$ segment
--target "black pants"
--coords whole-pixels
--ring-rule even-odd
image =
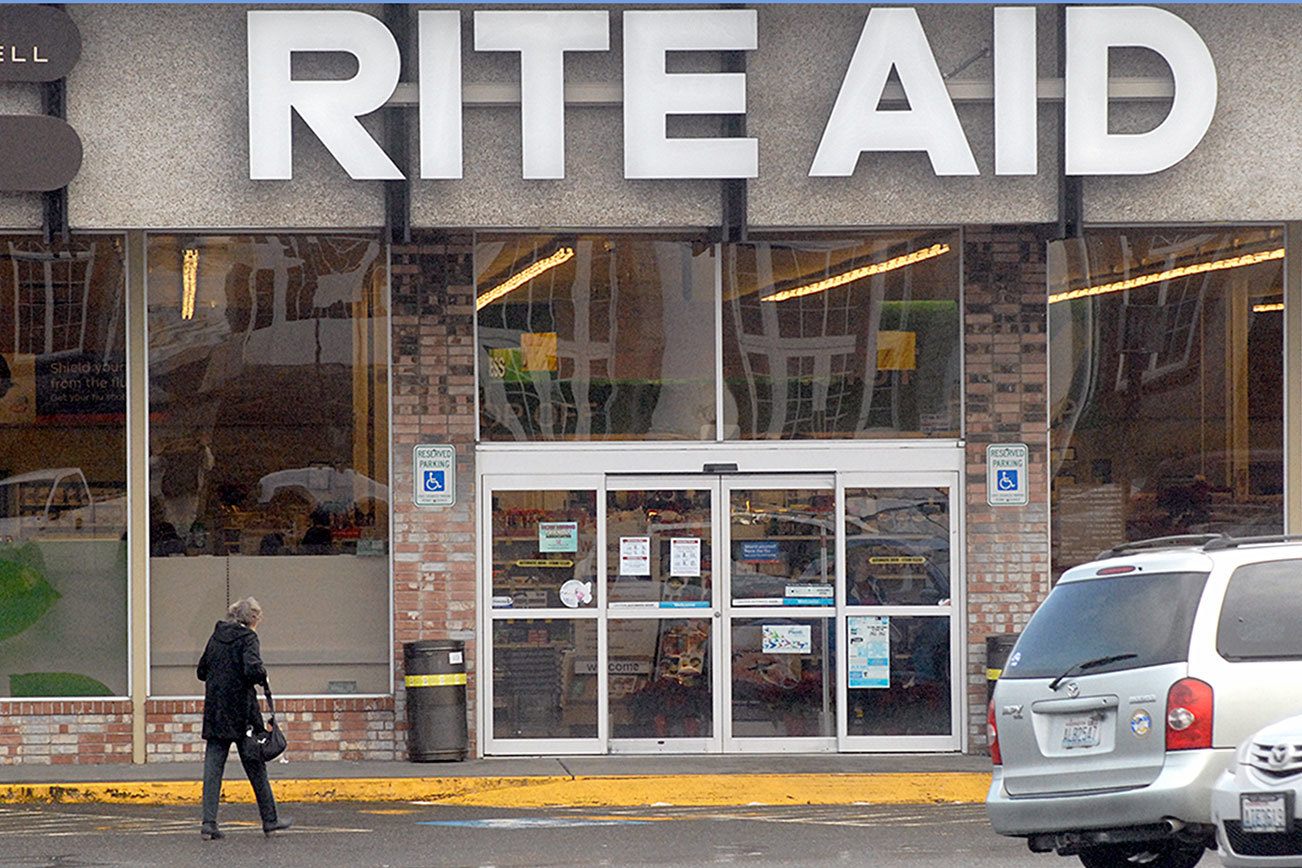
[[[213,739],[207,741],[204,764],[202,821],[205,826],[216,826],[221,786],[225,766],[232,740]],[[264,827],[274,824],[277,820],[277,812],[273,794],[268,779],[265,762],[259,756],[247,754],[241,741],[235,741],[244,770],[252,786]]]

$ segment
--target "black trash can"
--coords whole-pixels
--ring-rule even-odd
[[[987,702],[992,698],[996,682],[1000,676],[1018,638],[1020,634],[998,634],[986,636],[986,650]]]
[[[403,643],[408,728],[407,739],[409,760],[413,762],[460,761],[466,758],[468,743],[466,715],[466,674],[464,644],[461,640],[434,640]]]

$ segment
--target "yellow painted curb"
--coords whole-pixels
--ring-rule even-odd
[[[989,773],[954,773],[649,775],[635,776],[578,776],[292,779],[273,780],[273,789],[281,802],[366,802],[425,801],[453,805],[517,808],[572,806],[591,807],[631,807],[661,804],[684,806],[712,806],[869,803],[884,804],[974,803],[983,801],[990,784]],[[199,781],[30,784],[0,784],[0,803],[99,803],[175,805],[200,803],[202,786]],[[253,794],[244,780],[227,780],[222,788],[224,801],[251,803]]]

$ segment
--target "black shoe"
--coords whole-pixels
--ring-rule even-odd
[[[201,827],[201,836],[202,840],[215,840],[224,838],[225,834],[215,825],[205,825]]]
[[[294,824],[291,818],[282,818],[270,824],[263,824],[264,835],[270,836],[273,832],[287,830]]]

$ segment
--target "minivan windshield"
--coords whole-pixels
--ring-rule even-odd
[[[1032,617],[1003,670],[1003,678],[1053,678],[1082,663],[1114,655],[1134,655],[1092,668],[1088,674],[1140,668],[1186,660],[1194,617],[1208,573],[1201,572],[1148,574],[1138,572],[1115,577],[1090,579],[1059,584]]]

